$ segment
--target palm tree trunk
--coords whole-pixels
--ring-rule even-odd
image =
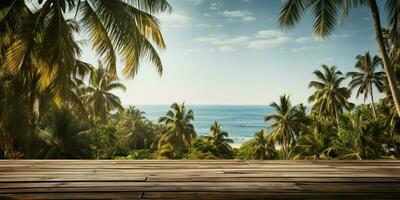
[[[334,106],[335,118],[336,119],[337,131],[339,134],[340,125],[338,111],[337,106]]]
[[[397,86],[396,81],[394,75],[394,71],[391,63],[387,54],[386,49],[383,38],[382,29],[380,21],[380,17],[378,7],[376,1],[377,0],[369,0],[370,7],[374,23],[375,30],[376,34],[376,39],[379,50],[382,56],[383,64],[384,69],[387,76],[388,81],[393,99],[396,109],[398,115],[400,116],[400,91],[398,87]]]
[[[283,139],[282,146],[284,154],[285,159],[287,159],[287,151],[286,140],[285,133],[283,133]]]
[[[377,119],[376,108],[375,107],[373,95],[372,86],[372,82],[370,85],[370,90],[371,102],[373,113],[375,120]]]

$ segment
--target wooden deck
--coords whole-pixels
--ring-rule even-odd
[[[400,199],[400,161],[394,161],[117,161],[113,160],[107,161],[57,160],[21,160],[17,161],[7,160],[0,160],[0,199]]]

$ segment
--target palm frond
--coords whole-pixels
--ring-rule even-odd
[[[339,10],[341,7],[340,1],[334,0],[318,0],[314,2],[312,8],[313,6],[312,11],[315,17],[314,26],[313,24],[314,29],[314,33],[318,36],[323,37],[331,36],[333,33],[337,24],[337,19]]]
[[[279,24],[281,27],[292,28],[299,22],[301,17],[305,11],[305,10],[309,5],[312,1],[308,0],[286,0],[283,6],[282,6],[278,21],[279,21]]]
[[[106,64],[107,68],[112,75],[116,76],[116,54],[114,50],[114,47],[106,29],[103,25],[101,21],[98,17],[97,14],[88,1],[84,1],[82,7],[82,14],[83,12],[82,21],[83,27],[89,32],[90,32],[89,36],[91,41],[92,41],[92,45],[98,54],[102,56],[102,61]]]

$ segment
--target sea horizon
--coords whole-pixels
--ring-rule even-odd
[[[186,104],[186,110],[192,109],[194,113],[194,123],[195,129],[198,135],[203,136],[208,135],[210,127],[215,120],[223,124],[224,130],[229,133],[229,137],[234,141],[233,146],[238,146],[253,138],[256,132],[262,129],[266,129],[270,122],[264,122],[264,116],[273,113],[273,108],[268,105],[231,105],[227,104],[223,105],[208,105],[204,104],[198,105],[190,104]],[[163,104],[156,105],[154,104],[142,104],[133,106],[143,112],[144,112],[144,116],[152,122],[157,123],[159,118],[165,115],[169,109],[171,105]]]

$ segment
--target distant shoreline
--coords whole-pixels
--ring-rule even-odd
[[[253,138],[255,133],[262,129],[268,127],[269,123],[264,121],[264,116],[272,113],[273,109],[269,106],[265,105],[255,106],[257,105],[202,105],[198,106],[194,105],[186,105],[186,109],[192,109],[194,112],[194,120],[193,124],[198,136],[205,136],[209,134],[210,126],[216,121],[223,125],[223,130],[229,133],[229,138],[233,140],[234,146],[239,146],[245,142]],[[158,123],[158,119],[163,116],[169,109],[170,105],[137,105],[136,108],[143,112],[145,117],[154,123]]]

